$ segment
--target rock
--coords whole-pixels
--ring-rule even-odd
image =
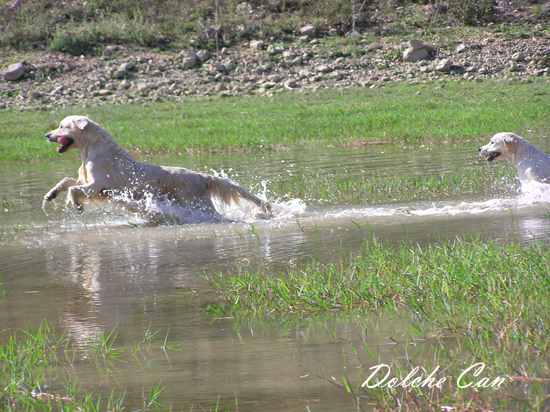
[[[134,66],[132,63],[122,63],[119,68],[124,71],[129,71],[133,70]]]
[[[212,57],[212,54],[207,50],[201,50],[196,53],[198,61],[204,62],[208,60]]]
[[[213,62],[210,63],[209,68],[210,72],[212,73],[217,72],[215,71],[222,72],[226,70],[226,69],[224,65],[218,62],[213,61]]]
[[[227,84],[222,83],[219,83],[215,85],[215,91],[218,92],[229,90],[228,89],[226,85]]]
[[[150,60],[148,58],[144,56],[141,56],[137,58],[137,62],[140,63],[146,63]]]
[[[125,75],[125,71],[121,70],[115,70],[112,74],[112,78],[117,79],[123,78]]]
[[[307,78],[316,76],[315,75],[315,73],[311,72],[308,70],[300,70],[299,73],[298,79],[301,80]]]
[[[282,47],[278,46],[271,45],[267,47],[267,52],[274,54],[280,54],[282,53],[284,49]]]
[[[269,81],[262,84],[262,86],[263,88],[268,89],[272,88],[276,86],[276,83],[275,82],[271,82]]]
[[[435,70],[444,72],[448,72],[450,69],[452,65],[452,61],[449,59],[443,59],[439,61],[438,61],[435,67]]]
[[[294,89],[294,88],[298,87],[298,85],[297,81],[293,79],[288,79],[284,84],[284,86],[290,89]]]
[[[516,52],[518,53],[514,53],[511,58],[512,60],[518,62],[525,61],[525,56],[523,52]]]
[[[344,74],[342,72],[338,71],[333,71],[335,72],[330,73],[329,78],[336,80],[340,80],[344,78]]]
[[[236,63],[231,59],[227,59],[222,62],[224,69],[228,73],[232,71]]]
[[[146,93],[150,91],[150,89],[148,85],[144,83],[138,83],[137,86],[138,92],[142,93]]]
[[[300,36],[299,39],[300,41],[305,42],[309,41],[310,37],[309,39],[309,36],[305,35],[304,36]]]
[[[268,76],[268,80],[274,82],[278,83],[279,82],[282,80],[282,77],[278,75],[275,74],[275,75]]]
[[[327,65],[321,64],[323,65],[320,65],[316,66],[315,70],[318,72],[325,73],[329,73],[333,71],[333,69]]]
[[[168,95],[172,94],[172,90],[169,88],[165,86],[162,86],[157,89],[158,94]]]
[[[106,89],[102,89],[98,91],[98,94],[101,96],[106,96],[111,94],[111,91]]]
[[[23,63],[19,63],[15,63],[8,66],[3,75],[4,79],[7,81],[15,81],[19,79],[24,75],[25,71],[25,67]]]
[[[254,5],[247,2],[243,2],[243,3],[238,4],[237,8],[237,12],[240,14],[252,14],[256,12],[257,11],[257,7]]]
[[[183,67],[187,69],[193,68],[196,64],[197,63],[197,59],[198,58],[189,56],[190,57],[185,57],[182,62]]]
[[[107,48],[103,50],[102,55],[104,57],[110,57],[114,54],[113,50],[108,47]]]
[[[102,56],[105,57],[109,57],[113,56],[119,49],[119,46],[115,45],[110,45],[106,46],[102,53]]]
[[[424,48],[424,43],[418,40],[414,39],[413,39],[409,41],[409,48],[413,50],[413,51],[417,51],[423,48]]]
[[[468,50],[468,47],[466,45],[462,44],[458,46],[455,50],[456,53],[462,53]]]
[[[121,90],[125,90],[129,88],[130,88],[131,84],[128,80],[124,79],[118,86],[118,89]]]
[[[256,50],[260,49],[260,50],[264,48],[265,44],[265,42],[260,40],[254,40],[249,43],[249,47]]]
[[[330,36],[336,36],[338,35],[338,31],[334,28],[333,28],[329,29],[329,30],[327,34]]]
[[[414,62],[425,59],[429,56],[429,54],[435,51],[435,47],[425,44],[418,40],[414,39],[409,41],[409,48],[404,52],[403,57],[403,62]]]
[[[316,37],[317,33],[316,29],[314,26],[310,25],[306,26],[305,26],[300,29],[300,33],[302,36],[306,36],[310,39],[312,39]]]
[[[289,51],[284,51],[282,54],[283,58],[291,60],[295,58],[295,54]]]
[[[520,71],[521,67],[514,61],[511,61],[509,67],[511,71]]]
[[[429,55],[428,51],[426,49],[422,48],[418,50],[407,49],[404,53],[403,56],[403,61],[406,62],[416,62],[420,60],[426,59]]]
[[[181,92],[180,86],[178,84],[174,83],[170,85],[169,89],[175,94],[179,94],[179,92]]]

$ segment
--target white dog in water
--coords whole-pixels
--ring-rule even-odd
[[[497,160],[507,160],[516,167],[520,181],[537,181],[543,183],[550,183],[550,156],[541,151],[524,139],[512,133],[505,132],[494,135],[488,144],[478,149],[480,155],[485,156],[485,160],[489,162]]]
[[[213,203],[214,198],[224,205],[234,204],[238,206],[244,201],[253,206],[257,218],[271,218],[272,204],[264,201],[253,195],[243,188],[224,179],[191,171],[177,167],[168,167],[139,163],[118,145],[107,131],[96,123],[85,117],[79,116],[69,116],[62,120],[59,128],[46,134],[47,141],[62,144],[57,152],[62,153],[74,148],[81,152],[82,162],[77,179],[67,177],[62,180],[44,196],[44,205],[55,198],[63,191],[68,191],[68,200],[76,210],[82,211],[84,202],[117,198],[125,196],[133,201],[138,201],[150,195],[167,200],[193,212],[206,216],[212,221],[221,221],[220,216]]]

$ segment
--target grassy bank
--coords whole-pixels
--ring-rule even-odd
[[[357,145],[378,142],[406,145],[422,143],[437,144],[444,142],[473,140],[482,142],[496,132],[511,131],[521,135],[527,130],[540,134],[548,133],[550,83],[542,80],[532,83],[521,83],[513,81],[489,81],[481,83],[461,82],[446,82],[418,85],[390,85],[381,88],[320,91],[309,94],[296,93],[279,94],[272,98],[259,96],[207,100],[195,99],[184,104],[166,103],[154,103],[143,106],[133,105],[62,109],[55,113],[5,111],[0,118],[0,161],[22,161],[58,158],[57,150],[42,137],[48,131],[57,127],[63,117],[73,114],[88,115],[109,130],[124,148],[136,154],[185,154],[199,151],[264,150],[332,145]]]
[[[386,34],[396,34],[420,28],[430,30],[436,27],[475,25],[496,20],[497,11],[491,0],[448,0],[444,7],[430,4],[427,8],[425,1],[405,0],[390,2],[383,0],[372,0],[367,2],[356,0],[335,0],[328,2],[321,0],[300,1],[292,0],[278,1],[250,0],[251,8],[242,8],[240,0],[205,0],[200,2],[189,0],[147,0],[139,2],[125,0],[114,3],[101,0],[94,0],[83,2],[70,2],[60,8],[49,2],[32,0],[24,2],[15,1],[3,3],[0,12],[5,27],[0,31],[0,46],[21,49],[45,47],[78,55],[86,53],[100,53],[102,44],[115,43],[126,43],[146,47],[166,48],[191,45],[210,49],[256,38],[274,38],[282,42],[298,36],[300,27],[306,24],[313,24],[320,33],[326,33],[331,29],[342,35],[353,29],[360,31],[376,31],[384,22]],[[541,7],[532,7],[532,1],[516,0],[513,7],[523,10],[537,22],[545,22],[548,16]]]
[[[282,314],[302,313],[307,315],[334,310],[369,313],[389,310],[411,320],[406,334],[413,345],[406,357],[391,366],[401,380],[419,363],[429,375],[437,365],[445,369],[436,373],[437,379],[447,376],[447,383],[441,390],[424,388],[360,387],[372,372],[364,366],[377,360],[375,348],[369,348],[364,338],[362,352],[364,357],[357,366],[357,377],[343,377],[339,384],[359,403],[372,403],[381,409],[405,406],[409,410],[436,410],[447,405],[464,409],[518,408],[524,410],[537,410],[548,404],[548,355],[550,335],[547,309],[550,303],[550,251],[540,244],[521,249],[517,244],[499,245],[493,242],[476,240],[448,242],[423,249],[407,244],[395,249],[374,240],[366,242],[361,252],[353,256],[342,254],[339,262],[326,264],[317,261],[279,270],[272,268],[261,271],[242,271],[210,277],[213,286],[220,292],[222,303],[217,311],[238,315],[278,312]],[[492,375],[505,377],[506,389],[498,392],[471,387],[459,388],[456,381],[463,370],[480,361],[490,367]],[[419,349],[426,344],[430,347],[428,356],[418,358]],[[471,373],[466,375],[468,383],[475,379]],[[379,382],[385,372],[370,383]]]

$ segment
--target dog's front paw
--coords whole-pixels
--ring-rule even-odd
[[[51,190],[51,191],[47,193],[44,197],[44,201],[51,201],[57,197],[58,193],[56,190]]]

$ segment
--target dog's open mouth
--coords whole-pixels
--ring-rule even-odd
[[[60,136],[59,138],[58,136],[57,142],[62,145],[62,146],[57,149],[57,150],[59,153],[63,153],[68,150],[70,146],[74,143],[74,140],[72,138],[64,136]]]
[[[485,155],[485,160],[489,162],[491,162],[495,160],[501,154],[498,152],[493,152],[486,156]]]

